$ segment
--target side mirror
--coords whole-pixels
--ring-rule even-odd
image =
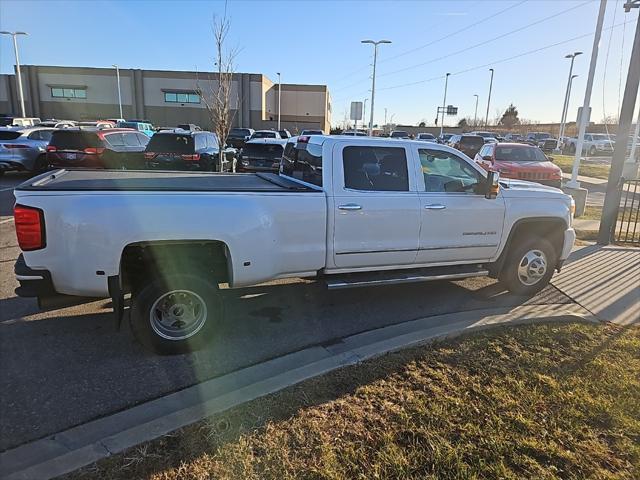
[[[488,161],[492,163],[493,163],[493,157],[490,155],[486,155],[482,157],[483,160]]]
[[[498,194],[500,186],[499,182],[500,176],[499,172],[495,171],[489,171],[486,179],[485,198],[490,199],[495,199]]]
[[[546,156],[547,160],[551,162],[554,162],[554,157],[550,156]]]

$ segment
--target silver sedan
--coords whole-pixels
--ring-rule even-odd
[[[17,171],[28,171],[37,173],[46,169],[46,148],[51,138],[52,132],[56,129],[50,128],[28,127],[30,128],[0,128],[0,176],[6,171],[16,170]]]

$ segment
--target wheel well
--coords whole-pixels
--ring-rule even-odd
[[[135,291],[151,275],[167,275],[175,273],[192,273],[196,272],[220,283],[230,281],[230,260],[227,247],[223,242],[215,241],[167,241],[165,242],[144,242],[127,245],[122,254],[120,268],[123,291]]]
[[[496,277],[499,273],[508,255],[511,246],[518,243],[522,238],[543,237],[549,241],[559,256],[562,251],[564,240],[564,232],[567,227],[565,221],[561,219],[547,218],[542,218],[538,219],[526,219],[518,223],[512,228],[504,248],[498,260],[491,266],[490,275]]]

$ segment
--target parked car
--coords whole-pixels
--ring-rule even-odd
[[[431,142],[437,142],[437,139],[433,134],[429,133],[418,133],[415,137],[416,140],[419,140]]]
[[[122,122],[125,122],[126,120],[122,118],[107,118],[106,121],[111,122],[115,127],[118,123]]]
[[[390,133],[390,138],[406,139],[410,139],[410,136],[408,132],[399,130],[395,130]]]
[[[504,141],[509,142],[520,142],[524,141],[524,136],[520,134],[516,133],[509,133],[504,136]]]
[[[345,130],[339,135],[351,136],[355,136],[366,137],[367,135],[366,133],[356,130]]]
[[[188,131],[180,129],[170,131],[159,131],[150,140],[144,152],[145,166],[150,169],[173,170],[187,170],[216,171],[221,172],[234,170],[237,150],[231,147],[223,147],[223,163],[221,167],[219,156],[220,146],[216,134],[208,131]]]
[[[130,121],[125,121],[123,122],[118,122],[117,127],[120,128],[128,128],[136,130],[150,137],[154,136],[155,130],[151,123],[144,122]]]
[[[440,135],[437,138],[438,143],[443,144],[448,144],[449,140],[454,135],[450,133],[444,133]]]
[[[499,143],[485,144],[475,156],[475,161],[487,170],[496,170],[500,172],[501,178],[517,179],[530,181],[554,187],[561,188],[562,172],[558,166],[552,163],[550,158],[546,156],[539,147],[520,143]]]
[[[498,140],[497,139],[498,134],[494,132],[482,131],[476,131],[468,133],[471,135],[476,135],[480,136],[484,139],[484,143],[494,142]]]
[[[113,128],[98,129],[94,128],[70,128],[62,130],[55,130],[47,147],[47,163],[50,168],[82,167],[87,168],[116,169],[138,169],[144,166],[143,153],[150,137],[131,129]]]
[[[538,146],[539,142],[543,140],[549,139],[553,139],[553,135],[549,133],[545,132],[528,132],[525,138],[525,142],[529,143],[529,144]]]
[[[188,131],[202,131],[201,127],[197,125],[189,123],[190,124],[178,124],[176,128]]]
[[[322,130],[304,129],[300,134],[300,136],[319,135],[325,135],[324,131]]]
[[[46,169],[47,165],[46,158],[46,149],[54,129],[50,128],[31,127],[29,128],[0,128],[0,175],[2,175],[7,171],[19,171],[40,172]]]
[[[61,128],[69,128],[77,126],[77,122],[69,120],[47,119],[49,120],[42,121],[38,126],[40,127]]]
[[[448,144],[449,146],[462,152],[470,158],[474,158],[477,153],[485,143],[484,138],[478,135],[466,134],[455,134],[450,137]]]
[[[282,139],[287,139],[292,137],[291,133],[287,130],[285,129],[283,129],[278,131],[279,134]]]
[[[254,132],[254,130],[250,128],[234,128],[230,130],[227,140],[228,144],[238,149],[242,148],[246,141],[250,139]]]
[[[41,123],[41,119],[36,117],[20,117],[6,116],[4,117],[0,117],[0,127],[12,126],[19,127],[33,127],[38,125]]]
[[[16,188],[15,228],[22,253],[15,264],[19,296],[47,298],[66,294],[83,297],[110,297],[118,320],[122,319],[125,294],[131,293],[129,316],[133,333],[147,347],[163,354],[195,349],[213,337],[223,320],[222,298],[218,286],[223,283],[234,289],[282,278],[316,278],[332,289],[484,276],[497,277],[508,290],[521,295],[532,295],[544,288],[570,254],[576,237],[571,225],[574,202],[559,190],[526,182],[510,181],[507,188],[500,185],[498,172],[486,172],[472,160],[445,146],[400,140],[330,136],[311,136],[287,143],[279,174],[201,175],[146,172],[69,171],[64,175],[52,176],[45,182],[25,182]]]
[[[597,133],[585,133],[582,152],[590,156],[595,156],[599,155],[601,156],[613,154],[615,143],[610,137],[605,134]],[[570,154],[575,154],[577,146],[577,138],[568,138],[563,145],[563,150]]]
[[[281,139],[280,133],[278,131],[270,130],[257,130],[252,134],[250,139],[263,138],[268,138]]]
[[[116,124],[108,120],[100,120],[96,121],[83,121],[77,122],[76,127],[88,127],[91,129],[111,129],[116,128]]]
[[[276,173],[279,169],[281,160],[287,140],[282,139],[264,138],[258,138],[249,140],[245,143],[240,153],[240,158],[237,164],[237,171],[244,172],[271,171]]]

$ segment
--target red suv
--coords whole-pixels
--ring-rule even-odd
[[[558,166],[552,163],[550,158],[545,155],[539,147],[517,143],[490,143],[484,145],[475,156],[475,161],[487,170],[498,170],[503,178],[526,180],[558,188],[561,188],[562,172]]]
[[[127,168],[144,168],[144,151],[149,139],[146,135],[135,130],[121,128],[99,129],[70,128],[53,132],[52,137],[47,148],[47,164],[53,168],[64,168],[73,167],[122,169]]]

